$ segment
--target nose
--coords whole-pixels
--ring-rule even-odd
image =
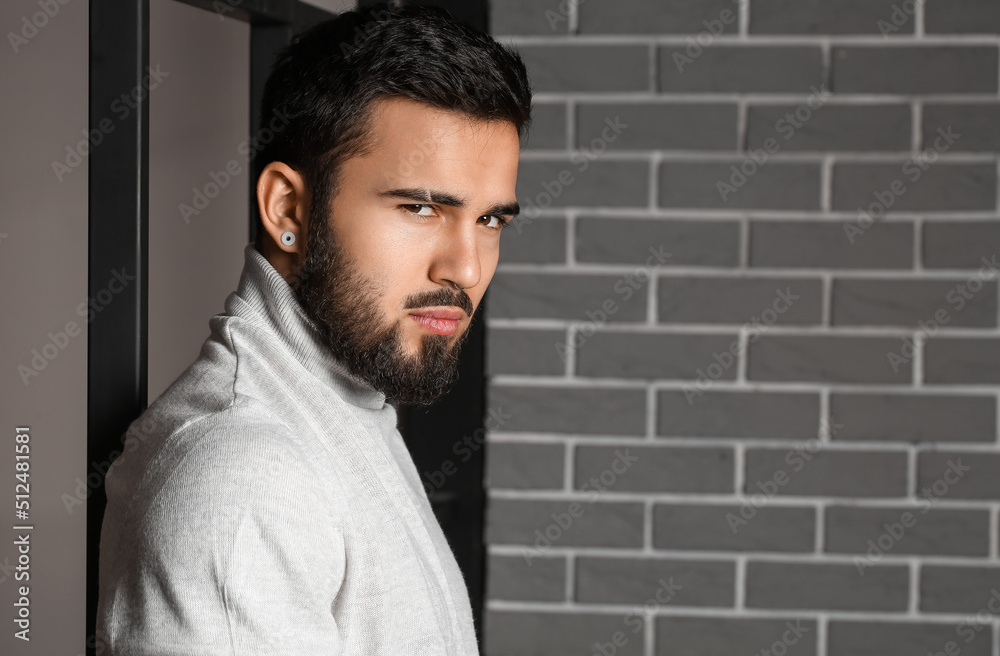
[[[434,253],[429,274],[430,278],[440,284],[465,290],[476,286],[481,278],[481,267],[479,250],[475,232],[475,222],[470,221],[450,226],[440,240]]]

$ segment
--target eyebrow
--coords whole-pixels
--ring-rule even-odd
[[[468,202],[464,199],[448,193],[420,188],[398,188],[378,192],[378,197],[392,197],[451,206],[463,209],[468,206]],[[486,210],[485,215],[519,215],[521,206],[515,201],[510,202],[495,204]]]

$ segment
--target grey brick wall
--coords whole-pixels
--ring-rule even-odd
[[[492,655],[587,655],[1000,656],[1000,614],[998,393],[1000,389],[998,154],[1000,150],[1000,1],[981,0],[492,0],[491,31],[521,49],[536,89],[535,126],[522,153],[517,192],[523,215],[503,237],[501,262],[487,297],[489,404],[510,416],[487,435],[488,565],[485,653]]]

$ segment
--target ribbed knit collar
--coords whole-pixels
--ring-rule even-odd
[[[386,395],[349,372],[327,347],[316,324],[306,313],[291,287],[251,242],[244,247],[245,262],[236,292],[227,299],[226,306],[227,313],[244,318],[273,334],[273,338],[282,344],[305,369],[347,401],[357,406],[377,410],[384,407]]]

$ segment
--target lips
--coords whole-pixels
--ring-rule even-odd
[[[430,308],[409,314],[416,322],[433,333],[440,334],[453,334],[457,328],[458,321],[464,317],[465,313],[459,309],[437,308]]]
[[[425,310],[416,311],[412,313],[413,315],[431,318],[434,319],[441,319],[457,321],[463,318],[465,314],[463,311],[457,309],[437,308],[430,308]]]

